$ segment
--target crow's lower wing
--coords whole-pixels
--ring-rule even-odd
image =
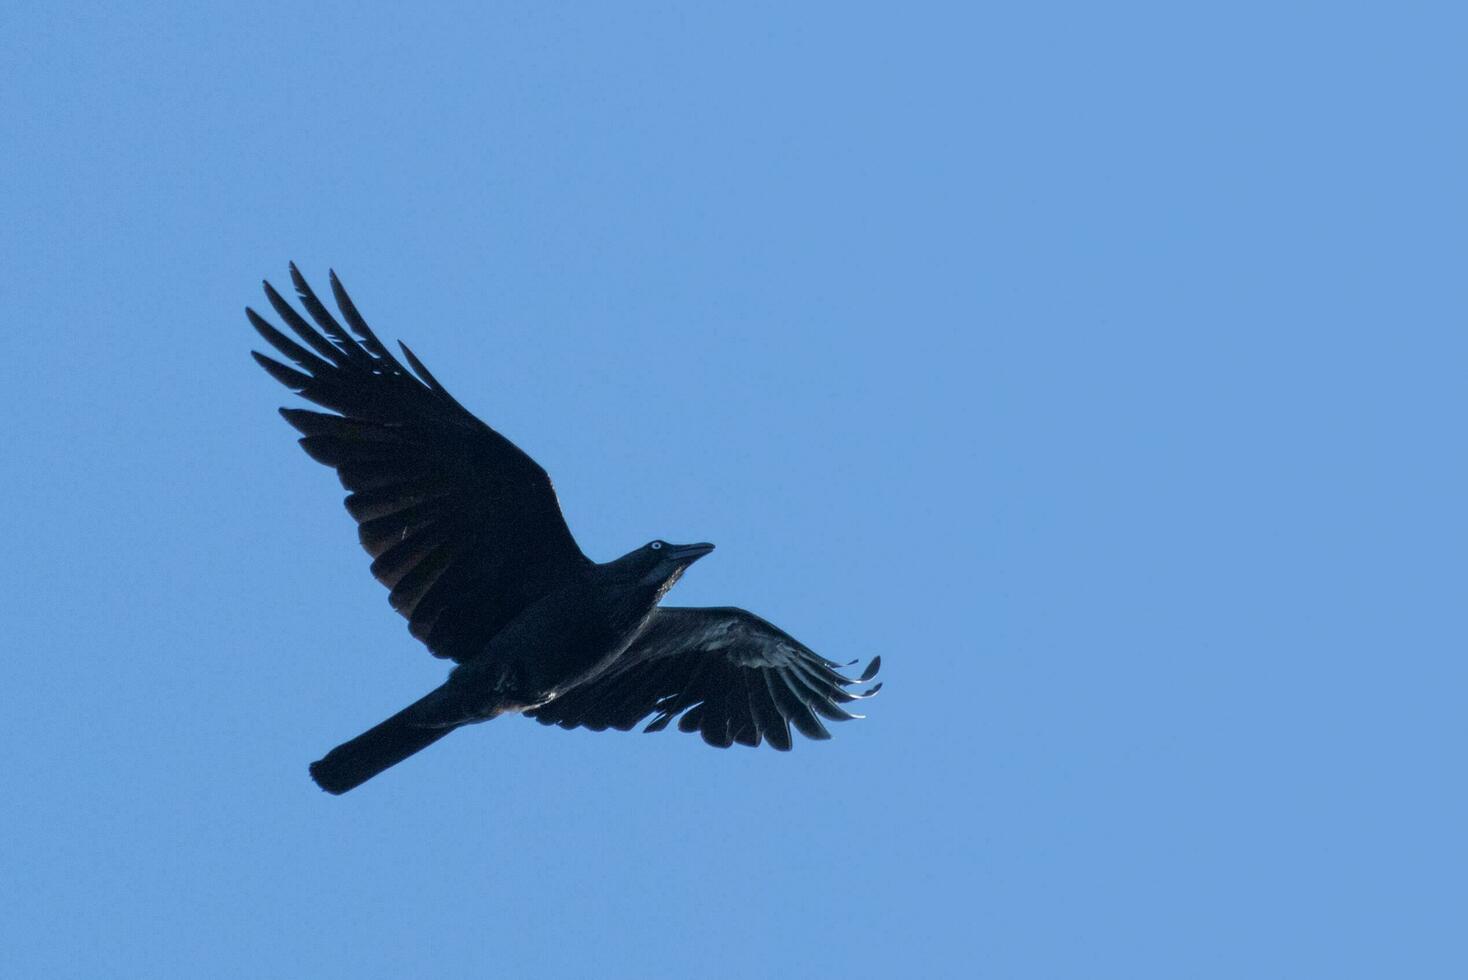
[[[840,705],[875,694],[880,684],[857,695],[847,688],[871,680],[881,665],[876,657],[860,677],[852,679],[839,672],[839,665],[820,656],[758,616],[741,609],[660,607],[638,639],[606,672],[526,714],[549,726],[629,730],[650,714],[657,714],[645,731],[661,731],[677,716],[680,731],[699,731],[706,742],[722,748],[736,743],[758,747],[762,740],[781,751],[792,748],[790,725],[811,739],[831,737],[819,717],[840,721],[856,717]]]
[[[410,631],[436,655],[462,661],[474,655],[510,619],[588,564],[567,527],[547,473],[525,453],[462,407],[403,344],[410,371],[376,338],[333,273],[330,286],[350,332],[338,323],[292,264],[290,271],[299,299],[318,327],[314,328],[266,282],[264,288],[273,309],[302,343],[297,343],[252,310],[245,311],[253,326],[294,368],[254,351],[254,357],[275,380],[336,414],[285,408],[280,412],[303,436],[299,441],[310,457],[335,468],[348,494],[344,504],[355,519],[375,577],[390,590],[391,605],[409,620]]]

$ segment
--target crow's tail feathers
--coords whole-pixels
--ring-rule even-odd
[[[421,718],[420,702],[407,708],[353,739],[334,748],[323,758],[309,765],[310,775],[319,786],[329,793],[339,795],[352,789],[446,736],[458,726],[428,726],[409,720],[414,714]]]

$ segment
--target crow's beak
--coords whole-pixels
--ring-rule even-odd
[[[664,558],[689,564],[714,550],[714,545],[710,543],[699,543],[686,545],[669,545]]]

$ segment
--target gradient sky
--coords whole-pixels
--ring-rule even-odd
[[[1465,262],[1465,14],[1454,4],[544,4],[9,4],[0,13],[4,334],[5,647],[0,947],[16,977],[706,976],[1255,978],[1466,977],[1465,622]],[[669,601],[747,606],[836,660],[884,655],[886,690],[828,743],[720,752],[687,735],[560,732],[515,717],[461,732],[342,799],[312,786],[305,764],[438,684],[446,671],[411,639],[368,574],[333,475],[301,454],[275,409],[291,397],[253,365],[243,308],[294,259],[318,286],[335,267],[380,335],[407,340],[458,398],[544,463],[584,550],[604,561],[652,538],[717,541]]]

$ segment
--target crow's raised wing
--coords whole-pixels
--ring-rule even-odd
[[[846,688],[871,680],[881,665],[876,657],[858,679],[839,674],[838,664],[821,657],[762,618],[741,609],[660,607],[631,647],[606,672],[527,713],[543,723],[575,728],[629,730],[650,714],[657,713],[645,731],[660,731],[681,713],[677,727],[686,732],[699,731],[706,742],[722,748],[737,743],[757,747],[763,739],[782,752],[792,747],[790,725],[814,740],[831,737],[818,716],[833,720],[856,718],[840,705],[875,694],[880,684],[858,695]]]
[[[263,288],[278,316],[304,344],[298,344],[249,308],[246,315],[262,337],[297,368],[253,352],[254,357],[271,376],[309,400],[338,414],[283,408],[280,413],[304,435],[299,441],[310,457],[335,468],[347,491],[345,506],[358,523],[361,544],[373,558],[372,574],[390,590],[391,605],[409,620],[410,631],[436,655],[462,661],[472,657],[518,612],[589,564],[566,525],[548,475],[533,459],[460,406],[405,345],[401,345],[411,372],[375,337],[332,272],[332,291],[351,332],[339,325],[292,264],[289,270],[300,301],[320,329],[315,329],[266,282]]]

